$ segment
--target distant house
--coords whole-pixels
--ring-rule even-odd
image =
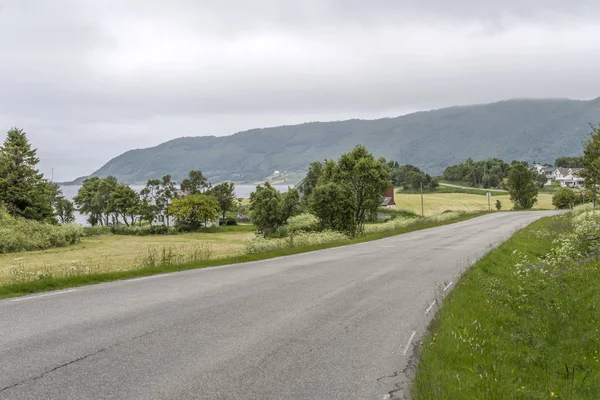
[[[538,174],[542,174],[546,176],[547,180],[548,181],[544,185],[548,186],[552,184],[552,180],[555,179],[554,175],[554,171],[558,168],[537,164],[533,166],[533,167]]]
[[[383,198],[383,200],[381,204],[381,206],[387,208],[394,209],[396,205],[394,198],[394,189],[395,189],[393,185],[390,185],[390,187],[386,192],[382,194]]]
[[[559,183],[561,187],[580,188],[584,186],[584,178],[579,175],[583,169],[581,168],[557,168],[553,173],[553,178]]]

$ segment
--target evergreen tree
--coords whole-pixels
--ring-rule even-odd
[[[41,221],[56,222],[52,205],[53,191],[48,182],[36,168],[39,161],[36,155],[37,150],[32,148],[24,131],[13,127],[8,133],[4,143],[0,148],[0,203],[4,203],[11,215]]]

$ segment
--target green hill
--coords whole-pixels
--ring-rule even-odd
[[[440,174],[446,166],[460,162],[469,157],[476,159],[498,157],[508,161],[515,159],[552,163],[556,157],[581,154],[583,141],[590,130],[589,124],[600,122],[600,98],[590,101],[579,101],[562,99],[540,100],[509,100],[491,104],[454,107],[410,114],[402,117],[373,120],[356,120],[306,123],[299,125],[250,130],[223,137],[208,136],[179,138],[151,148],[129,151],[111,160],[91,176],[113,175],[123,181],[133,183],[170,174],[179,182],[191,169],[201,169],[212,182],[227,180],[239,182],[255,182],[273,174],[276,170],[289,175],[305,171],[310,161],[336,157],[359,144],[364,144],[376,155],[415,165],[432,174]]]

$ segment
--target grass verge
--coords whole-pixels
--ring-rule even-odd
[[[486,213],[463,214],[455,219],[440,221],[429,221],[425,219],[417,219],[414,224],[394,230],[383,232],[378,232],[362,236],[346,241],[283,249],[259,254],[249,254],[177,265],[161,265],[149,268],[140,268],[131,270],[68,276],[64,277],[48,277],[29,282],[23,282],[0,285],[0,298],[4,298],[25,295],[34,293],[100,283],[164,273],[203,268],[269,259],[277,257],[290,255],[365,242],[425,229],[463,221],[480,216]]]
[[[411,392],[413,399],[596,399],[600,392],[600,261],[596,258],[587,258],[583,261],[564,262],[556,248],[569,249],[564,243],[552,242],[555,238],[573,231],[574,227],[570,222],[571,215],[557,218],[544,218],[519,232],[468,270],[452,292],[446,299],[430,325],[428,334],[421,344],[416,372]]]

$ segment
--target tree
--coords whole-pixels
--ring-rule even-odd
[[[577,197],[576,193],[572,190],[566,187],[562,187],[552,196],[552,204],[558,209],[565,209],[572,208],[577,201]]]
[[[311,196],[309,206],[312,213],[319,219],[321,229],[327,229],[344,232],[354,235],[356,230],[355,221],[355,205],[352,192],[349,186],[333,182],[329,182],[315,187]]]
[[[75,222],[75,218],[74,213],[75,209],[73,203],[69,200],[63,197],[56,202],[55,208],[58,219],[61,224],[66,224]]]
[[[584,157],[560,157],[555,160],[555,167],[560,168],[582,168],[585,166],[584,161]]]
[[[545,174],[537,174],[536,172],[536,182],[539,189],[543,189],[546,184],[548,181],[548,179]]]
[[[589,137],[584,144],[584,154],[582,163],[584,167],[583,172],[582,170],[581,175],[585,180],[585,186],[590,192],[594,200],[594,206],[596,202],[597,191],[598,184],[600,184],[600,123],[596,126],[591,126],[592,130]]]
[[[531,170],[522,163],[518,162],[513,164],[508,175],[508,179],[507,186],[510,197],[510,199],[514,204],[514,209],[531,209],[537,200],[538,189],[535,182],[536,176],[536,172]]]
[[[367,216],[377,211],[381,203],[381,194],[387,190],[390,184],[389,179],[389,171],[387,166],[379,160],[375,159],[364,146],[358,145],[350,152],[342,155],[337,163],[329,161],[325,164],[323,175],[322,183],[336,182],[345,186],[351,195],[354,213],[354,224],[358,233],[362,232],[365,220]]]
[[[32,148],[24,131],[16,127],[8,131],[6,139],[0,149],[0,203],[4,203],[8,211],[11,215],[40,221],[55,222],[52,200],[54,193],[48,182],[36,168],[39,161],[36,155],[37,150]]]
[[[282,194],[271,186],[267,181],[264,186],[260,185],[256,186],[256,191],[251,193],[249,209],[253,223],[257,226],[257,231],[266,236],[274,233],[285,224],[289,217],[299,214],[299,192],[295,189],[289,189],[287,193]]]
[[[115,189],[118,183],[115,177],[110,176],[104,179],[97,177],[93,177],[85,179],[82,184],[73,200],[80,213],[89,215],[88,222],[93,226],[98,224],[103,225],[108,225],[111,212],[109,205],[112,193]],[[113,224],[119,216],[113,213]]]
[[[188,177],[182,181],[180,186],[182,191],[187,195],[200,194],[207,190],[210,186],[209,182],[203,175],[201,171],[197,170],[193,170],[189,172]]]
[[[108,203],[107,210],[117,216],[116,220],[118,224],[118,218],[121,217],[124,223],[128,226],[135,224],[136,220],[140,214],[140,195],[128,185],[124,184],[117,184],[115,188],[111,193],[110,199]]]
[[[495,207],[498,210],[496,211],[500,211],[502,207],[502,204],[500,200],[496,200]]]
[[[310,164],[308,172],[298,189],[302,190],[304,202],[308,202],[311,195],[314,189],[317,185],[322,174],[323,165],[320,161],[315,161]]]
[[[170,213],[176,217],[178,224],[185,225],[195,228],[205,225],[209,222],[215,221],[220,216],[220,211],[217,199],[213,196],[205,194],[195,194],[193,195],[189,195],[179,199],[175,199],[168,209],[170,209]]]
[[[224,182],[220,184],[213,187],[210,192],[216,199],[222,212],[222,217],[225,218],[226,212],[234,210],[235,204],[235,185],[231,182]]]

